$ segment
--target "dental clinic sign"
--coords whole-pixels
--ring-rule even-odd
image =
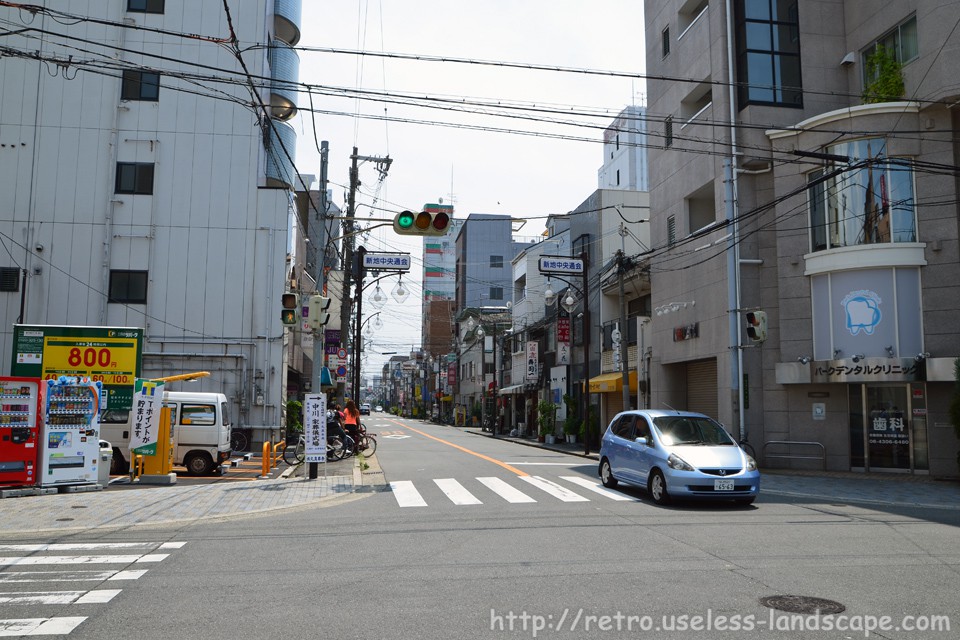
[[[857,336],[861,331],[868,335],[873,335],[883,316],[880,307],[883,299],[875,292],[867,290],[851,292],[842,299],[841,304],[845,313],[846,328],[852,336]]]

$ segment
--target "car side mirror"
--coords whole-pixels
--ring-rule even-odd
[[[648,445],[648,439],[645,437],[641,436],[635,439],[636,444]]]

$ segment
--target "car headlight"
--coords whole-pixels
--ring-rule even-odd
[[[667,465],[672,469],[684,471],[694,471],[695,469],[680,457],[675,454],[670,454],[667,460]]]
[[[744,452],[744,456],[746,461],[746,471],[753,471],[757,470],[757,464],[754,458]]]

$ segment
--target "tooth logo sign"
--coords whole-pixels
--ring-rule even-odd
[[[846,326],[852,335],[856,336],[862,331],[867,335],[872,335],[883,317],[880,308],[882,300],[875,292],[866,290],[850,292],[840,303],[845,308]]]

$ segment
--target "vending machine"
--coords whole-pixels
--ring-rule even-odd
[[[42,447],[39,461],[40,469],[38,484],[42,487],[83,484],[94,484],[98,483],[99,437],[100,424],[99,415],[102,384],[85,378],[61,376],[57,379],[45,380],[41,383],[42,430],[41,437]]]
[[[13,377],[0,377],[0,487],[29,487],[35,485],[39,445],[39,424],[38,420],[40,379],[35,378]]]

